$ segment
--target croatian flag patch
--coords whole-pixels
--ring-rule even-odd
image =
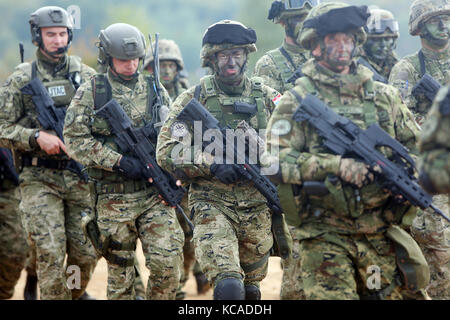
[[[280,95],[282,94],[278,94],[275,98],[272,99],[274,100],[272,100],[275,105],[277,105],[279,102],[282,96]]]

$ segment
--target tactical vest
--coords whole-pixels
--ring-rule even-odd
[[[225,96],[220,96],[215,84],[213,75],[209,75],[201,79],[200,83],[196,88],[194,95],[198,101],[202,87],[206,98],[204,105],[219,122],[222,127],[228,126],[232,129],[236,128],[239,122],[244,120],[254,128],[261,129],[265,129],[267,125],[264,100],[264,94],[262,88],[262,79],[258,77],[254,77],[250,79],[252,88],[250,96],[246,97],[240,96],[235,97]],[[236,107],[236,103],[241,103],[239,102],[247,104],[252,107],[245,110],[240,110]]]
[[[132,153],[126,153],[120,150],[115,142],[115,136],[110,130],[110,126],[106,119],[95,115],[91,125],[92,134],[95,139],[100,141],[104,145],[124,155],[132,156]],[[95,110],[99,109],[112,99],[112,88],[105,74],[97,74],[91,79]],[[152,77],[146,77],[147,87],[147,107],[142,119],[142,126],[147,125],[154,126],[154,119],[159,122],[159,117],[155,115],[154,105],[156,100],[156,96]],[[90,167],[88,170],[89,177],[96,181],[106,183],[117,183],[126,180],[123,175],[117,172],[112,172],[97,168]],[[148,138],[156,145],[156,136]]]
[[[68,56],[69,69],[65,79],[53,79],[49,81],[43,80],[41,76],[39,77],[53,100],[56,107],[67,107],[71,101],[82,81],[81,76],[81,58],[74,56]],[[36,60],[31,63],[22,63],[17,68],[21,70],[31,78],[31,80],[38,76],[38,70]]]
[[[288,81],[294,73],[300,66],[296,66],[294,62],[286,50],[282,47],[279,48],[275,49],[268,52],[267,53],[275,64],[276,68],[280,73],[281,78],[283,83],[282,87],[284,91],[289,90],[294,87],[293,83],[288,82]]]
[[[350,212],[351,217],[356,218],[360,216],[365,209],[364,203],[358,200],[359,195],[355,195],[351,187],[343,187],[340,182],[335,183],[340,179],[334,180],[331,175],[324,181],[330,193],[326,196],[312,198],[300,190],[299,186],[290,184],[280,184],[278,187],[279,195],[281,204],[286,215],[286,220],[290,225],[299,226],[305,218],[311,214],[310,207],[316,208],[333,209],[340,212]],[[389,115],[386,111],[376,109],[375,94],[373,86],[373,81],[370,80],[365,83],[364,89],[364,101],[362,106],[333,105],[332,107],[337,113],[354,121],[359,120],[365,124],[362,130],[375,123],[379,123],[382,128],[390,124],[390,119]],[[320,91],[309,77],[304,77],[297,80],[297,85],[299,85],[309,93],[317,95],[319,91],[322,98],[334,98],[324,90]],[[301,153],[293,149],[286,157],[284,161],[290,164],[295,164]],[[365,187],[367,196],[371,193],[375,194],[379,193],[378,187],[373,184]],[[327,198],[332,199],[332,203],[326,203]],[[335,198],[341,199],[343,201],[336,201]]]

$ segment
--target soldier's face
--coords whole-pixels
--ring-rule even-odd
[[[160,78],[163,85],[173,82],[177,74],[177,65],[174,61],[168,60],[164,60],[166,61],[160,61]]]
[[[242,48],[238,48],[234,49],[229,49],[220,51],[216,55],[219,76],[220,76],[226,79],[238,79],[241,75],[242,69],[246,61],[247,57],[246,51]]]
[[[125,77],[126,78],[131,78],[136,72],[138,68],[139,64],[139,58],[134,59],[130,60],[123,60],[115,58],[112,58],[112,63],[114,67],[114,71],[119,74]]]
[[[441,16],[436,16],[431,18],[424,23],[425,28],[431,36],[433,38],[437,40],[445,40],[449,39],[450,21],[450,16],[448,15],[439,15]]]
[[[368,54],[376,59],[380,60],[384,59],[390,55],[395,47],[397,39],[393,37],[382,37],[378,38],[369,38],[365,44],[364,43],[364,47]]]
[[[335,72],[341,73],[351,64],[352,58],[352,54],[354,50],[355,46],[355,41],[353,36],[348,34],[339,32],[340,33],[330,34],[325,36],[323,40],[324,44],[324,53],[318,44],[316,48],[312,52],[314,56],[321,56],[322,60],[319,63]]]
[[[66,27],[42,27],[41,32],[42,40],[44,48],[49,52],[54,53],[60,48],[67,46],[69,37],[68,32]]]

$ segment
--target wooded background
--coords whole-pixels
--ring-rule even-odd
[[[98,50],[95,45],[100,30],[113,23],[122,22],[131,24],[139,28],[147,38],[149,33],[154,37],[155,32],[159,32],[161,38],[173,39],[177,42],[182,52],[186,68],[192,85],[205,74],[205,70],[201,68],[199,56],[203,34],[207,27],[216,22],[223,19],[237,20],[254,29],[258,37],[257,45],[258,51],[250,56],[248,72],[252,72],[255,62],[267,51],[281,45],[284,34],[282,27],[267,19],[268,11],[273,0],[217,0],[213,1],[197,0],[76,0],[55,0],[51,1],[33,0],[20,1],[14,0],[0,0],[1,31],[0,36],[0,80],[4,81],[20,61],[18,43],[23,42],[25,50],[25,61],[34,60],[36,48],[32,45],[28,21],[31,13],[42,6],[55,5],[66,9],[72,5],[78,6],[80,10],[80,29],[75,29],[73,42],[69,53],[81,56],[84,62],[95,68]],[[372,0],[347,0],[346,3],[351,4],[374,6],[390,10],[400,23],[400,37],[396,51],[400,57],[415,52],[420,46],[419,39],[408,34],[409,7],[413,0]]]

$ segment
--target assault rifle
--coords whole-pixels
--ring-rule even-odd
[[[301,122],[306,121],[317,130],[318,134],[323,138],[323,145],[336,154],[361,160],[372,168],[377,164],[381,169],[381,173],[373,172],[380,186],[389,190],[395,195],[401,195],[413,205],[425,209],[429,207],[448,221],[450,220],[443,212],[432,204],[432,196],[425,192],[418,183],[414,176],[415,164],[408,151],[403,145],[394,139],[376,124],[372,124],[365,131],[347,118],[339,115],[314,95],[308,94],[302,99],[295,91],[291,91],[300,103],[292,117],[294,121]],[[393,162],[376,149],[382,146],[390,148],[393,154]]]
[[[267,200],[267,205],[273,213],[272,222],[274,227],[275,237],[277,240],[280,251],[281,258],[287,258],[289,254],[289,249],[285,245],[287,242],[281,226],[283,217],[282,214],[283,213],[278,195],[276,186],[266,177],[260,173],[261,169],[258,165],[251,164],[247,155],[243,152],[239,152],[237,145],[234,142],[234,135],[226,135],[227,127],[220,127],[219,122],[199,101],[193,97],[185,106],[177,117],[178,120],[193,125],[195,121],[201,121],[202,127],[202,132],[209,130],[213,130],[222,134],[223,140],[216,143],[221,143],[224,150],[226,149],[226,146],[234,146],[233,153],[233,159],[243,159],[236,162],[244,162],[241,164],[227,164],[236,168],[244,177],[253,182],[255,187]],[[202,148],[204,148],[209,144],[203,140]]]
[[[133,128],[131,121],[120,105],[115,99],[112,99],[95,113],[106,119],[110,126],[114,135],[116,136],[115,141],[123,153],[132,152],[141,161],[143,168],[143,178],[152,178],[154,184],[163,198],[170,206],[175,207],[183,216],[191,230],[188,236],[192,236],[194,227],[184,212],[180,205],[181,200],[186,192],[185,188],[176,185],[176,180],[166,171],[159,167],[156,161],[156,155],[154,146],[151,142],[150,137],[154,132],[153,124],[139,128]]]
[[[0,182],[4,179],[6,179],[11,180],[17,187],[19,184],[19,178],[14,166],[11,151],[8,149],[4,148],[0,148]]]
[[[41,80],[37,77],[35,77],[27,84],[21,88],[21,93],[32,96],[32,100],[38,114],[38,121],[45,130],[50,130],[54,131],[59,139],[64,142],[63,135],[63,130],[66,108],[61,107],[57,108],[55,107],[53,99],[49,95]],[[74,160],[70,160],[66,168],[67,169],[79,175],[84,181],[88,180],[87,172],[83,172],[83,166]]]
[[[425,73],[421,79],[419,81],[413,88],[411,93],[415,98],[419,98],[423,96],[429,100],[431,102],[433,102],[435,97],[437,93],[441,87],[440,83],[433,78],[433,77],[426,73]]]

